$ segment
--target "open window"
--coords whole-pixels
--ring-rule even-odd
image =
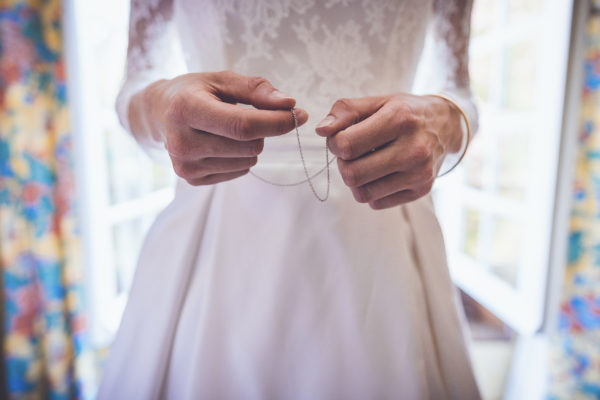
[[[437,182],[436,203],[445,234],[453,279],[461,288],[519,332],[530,333],[538,330],[543,320],[552,230],[566,80],[572,0],[476,0],[474,9],[471,48],[472,85],[480,106],[480,131],[462,167]],[[93,342],[97,346],[108,345],[117,327],[130,285],[141,242],[154,216],[172,199],[173,175],[169,165],[154,164],[119,125],[113,105],[123,77],[127,40],[129,2],[121,0],[96,2],[67,0],[65,4],[65,36],[67,48],[70,97],[76,148],[76,165],[86,266],[86,293]]]
[[[115,110],[115,100],[121,85],[124,72],[128,33],[129,1],[113,0],[100,2],[71,0],[65,2],[65,37],[67,46],[70,106],[75,134],[77,183],[86,272],[85,294],[90,317],[90,325],[93,344],[98,347],[109,344],[117,328],[131,283],[138,253],[147,230],[158,212],[172,199],[174,176],[169,164],[155,164],[139,147],[131,136],[120,126]]]
[[[547,281],[552,250],[552,233],[556,201],[555,192],[557,187],[569,47],[572,2],[551,0],[513,0],[509,1],[477,0],[474,7],[470,56],[470,67],[472,86],[479,105],[480,117],[480,130],[463,165],[452,174],[438,181],[436,204],[445,235],[451,271],[454,280],[462,289],[520,333],[534,333],[542,326],[547,296]]]

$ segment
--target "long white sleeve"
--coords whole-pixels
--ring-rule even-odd
[[[472,134],[476,133],[478,129],[478,111],[471,90],[468,64],[469,60],[468,56],[471,15],[473,0],[435,0],[433,7],[433,16],[426,42],[415,85],[415,92],[422,94],[430,94],[441,93],[455,101],[465,112],[470,123]],[[462,148],[457,154],[447,156],[441,171],[445,171],[455,163],[462,152]],[[463,147],[466,143],[466,136],[463,140]]]
[[[130,125],[129,116],[129,108],[132,97],[150,84],[161,79],[168,79],[186,72],[185,65],[173,20],[173,0],[131,0],[130,9],[129,41],[127,55],[126,76],[116,101],[116,109],[122,126],[131,133],[140,145],[149,152],[153,149],[162,148],[162,143],[153,138],[149,129],[133,132]],[[142,121],[142,125],[148,127],[150,121]]]
[[[478,127],[478,114],[470,87],[469,66],[469,59],[468,55],[472,5],[474,0],[435,0],[434,5],[434,15],[432,27],[434,42],[434,69],[439,80],[437,84],[442,92],[448,94],[464,109],[475,132]]]

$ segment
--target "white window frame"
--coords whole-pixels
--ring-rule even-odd
[[[521,34],[526,35],[530,29],[541,29],[546,37],[538,55],[547,67],[542,69],[543,75],[538,78],[536,105],[540,104],[531,128],[535,135],[532,161],[537,165],[544,165],[547,174],[531,181],[537,195],[528,197],[525,208],[464,186],[464,172],[460,169],[438,181],[437,196],[444,199],[436,203],[445,234],[452,277],[459,286],[518,331],[524,333],[532,333],[539,329],[544,319],[548,270],[551,259],[553,218],[556,204],[555,197],[566,79],[572,0],[546,1],[544,5],[544,17],[540,26],[535,27],[524,25]],[[115,224],[137,217],[154,213],[163,208],[172,198],[172,188],[164,189],[146,196],[115,205],[109,205],[106,151],[106,140],[97,122],[102,118],[94,81],[96,67],[91,50],[86,44],[89,33],[86,28],[85,2],[66,0],[64,4],[64,27],[68,75],[68,85],[74,142],[79,216],[83,244],[86,282],[84,288],[85,301],[88,309],[92,343],[99,348],[109,344],[119,323],[125,298],[117,294],[117,279],[110,230]],[[488,270],[484,264],[465,255],[461,249],[462,224],[459,211],[467,204],[474,204],[479,209],[491,210],[495,214],[516,216],[526,222],[527,229],[523,234],[529,240],[524,261],[529,267],[519,269],[518,288],[512,287]],[[492,42],[474,40],[471,45],[472,54],[480,47],[489,46]],[[509,125],[511,121],[498,121]]]
[[[89,44],[92,35],[86,22],[93,17],[86,9],[87,2],[75,0],[65,0],[63,4],[65,48],[66,52],[69,103],[73,135],[78,212],[82,242],[83,258],[85,265],[84,301],[87,309],[91,343],[96,348],[101,348],[110,344],[118,327],[126,300],[126,294],[117,292],[118,285],[114,251],[111,241],[111,228],[120,223],[156,213],[165,207],[173,198],[173,188],[168,187],[138,198],[111,205],[109,199],[109,182],[107,158],[107,139],[102,128],[103,115],[107,112],[100,104],[96,83],[97,71],[103,66],[97,64]],[[129,15],[129,4],[125,1],[123,12]],[[113,7],[120,2],[114,1],[104,6]]]
[[[537,69],[541,74],[537,77],[534,102],[537,106],[529,127],[533,135],[529,164],[537,167],[536,171],[545,171],[528,180],[530,189],[523,205],[499,197],[467,186],[465,182],[465,171],[461,169],[455,174],[441,180],[436,194],[438,211],[445,235],[451,272],[457,285],[520,333],[530,334],[539,330],[543,323],[547,297],[548,274],[552,251],[552,233],[556,205],[555,196],[561,140],[571,24],[572,0],[545,0],[543,4],[543,17],[533,26],[524,21],[521,31],[513,32],[518,39],[535,31],[546,39],[537,42],[540,46],[536,56],[543,67]],[[497,216],[517,217],[523,223],[524,229],[522,233],[524,253],[518,268],[516,287],[512,286],[492,272],[486,263],[465,254],[462,248],[464,227],[461,212],[468,204],[479,210],[488,211]],[[511,42],[511,37],[476,40],[471,42],[471,55],[476,54],[479,48],[492,46],[499,41]],[[485,121],[510,127],[511,120]],[[484,241],[489,233],[482,234]]]

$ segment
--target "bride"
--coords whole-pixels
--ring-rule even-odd
[[[106,364],[99,399],[476,399],[480,398],[468,356],[459,310],[446,263],[443,240],[429,193],[436,178],[453,168],[465,152],[477,115],[470,95],[467,57],[471,0],[132,0],[126,79],[116,104],[123,125],[147,151],[167,155],[178,178],[175,199],[158,217],[144,242],[125,314]],[[434,63],[429,95],[419,96],[410,93],[426,38],[431,41]],[[188,71],[172,70],[178,58],[172,44],[180,45]]]

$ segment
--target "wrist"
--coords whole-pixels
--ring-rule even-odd
[[[164,142],[164,124],[161,117],[162,113],[161,110],[166,110],[168,105],[165,97],[165,84],[168,80],[161,80],[150,84],[135,94],[132,98],[129,105],[129,116],[132,132],[137,136],[142,137],[151,142],[160,143]]]
[[[455,130],[462,133],[461,134],[460,150],[455,153],[446,152],[446,157],[444,157],[444,161],[442,167],[442,173],[437,177],[445,175],[458,166],[466,154],[471,138],[471,127],[466,113],[453,99],[445,94],[434,94],[433,96],[445,101],[455,110],[459,113],[460,117],[459,121],[460,129],[453,128],[448,128],[451,132]],[[447,164],[451,167],[446,168]]]
[[[433,112],[440,117],[440,126],[438,131],[442,142],[444,146],[446,154],[454,154],[463,151],[466,136],[462,113],[455,104],[444,97],[436,95],[426,95],[433,106]]]

